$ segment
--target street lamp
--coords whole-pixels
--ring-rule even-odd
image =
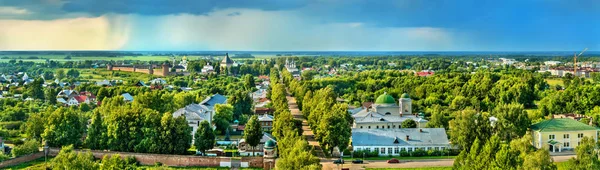
[[[49,147],[46,140],[45,142],[44,140],[44,145],[43,149],[45,158],[45,165],[47,168],[47,156],[49,152]]]

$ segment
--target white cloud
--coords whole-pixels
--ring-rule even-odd
[[[452,50],[456,42],[452,32],[441,28],[419,27],[400,28],[386,27],[374,27],[360,23],[321,23],[302,17],[293,11],[267,11],[240,9],[224,9],[203,16],[187,15],[171,15],[154,17],[138,16],[135,24],[131,25],[133,30],[139,30],[151,28],[151,32],[139,33],[130,38],[134,41],[126,46],[126,50],[171,50],[278,50]],[[235,12],[240,14],[234,16],[228,15]]]
[[[112,50],[121,48],[126,42],[127,32],[112,28],[109,20],[105,16],[93,18],[81,18],[65,19],[42,21],[44,20],[0,20],[0,46],[0,50]],[[118,26],[122,29],[127,27]]]
[[[0,15],[21,15],[30,14],[31,12],[26,9],[23,9],[14,7],[0,6]]]

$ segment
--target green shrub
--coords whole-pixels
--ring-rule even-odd
[[[8,130],[19,130],[21,125],[22,125],[23,122],[21,121],[11,121],[7,122],[0,122],[0,127],[1,127]]]
[[[26,155],[39,152],[39,148],[40,144],[36,141],[34,140],[30,140],[24,143],[25,144],[15,146],[12,151],[12,153],[14,157],[18,157],[24,155]]]

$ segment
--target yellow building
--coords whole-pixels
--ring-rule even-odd
[[[556,119],[545,120],[541,122],[534,124],[530,127],[533,138],[532,142],[533,146],[539,149],[545,147],[552,152],[562,152],[562,150],[572,150],[578,146],[580,141],[584,137],[589,137],[593,139],[597,142],[598,136],[598,128],[591,126],[585,124],[572,119],[566,118],[560,118]]]

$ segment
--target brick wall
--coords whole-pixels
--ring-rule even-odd
[[[231,165],[231,158],[227,157],[208,157],[188,155],[178,155],[156,154],[139,153],[125,152],[118,152],[102,151],[94,150],[90,151],[96,159],[102,159],[106,155],[119,154],[122,158],[126,157],[131,156],[135,157],[138,162],[142,165],[153,165],[157,162],[161,163],[168,166],[178,166],[180,167],[187,166],[218,167],[223,163]],[[260,157],[242,157],[241,162],[247,162],[250,167],[262,168],[263,166],[262,162],[264,158]],[[56,156],[60,150],[56,148],[51,148],[49,155]],[[81,149],[76,151],[81,152]]]
[[[0,162],[0,168],[5,168],[5,167],[17,165],[22,163],[32,161],[44,157],[44,153],[42,152],[32,154],[23,156],[16,158],[11,159]]]

